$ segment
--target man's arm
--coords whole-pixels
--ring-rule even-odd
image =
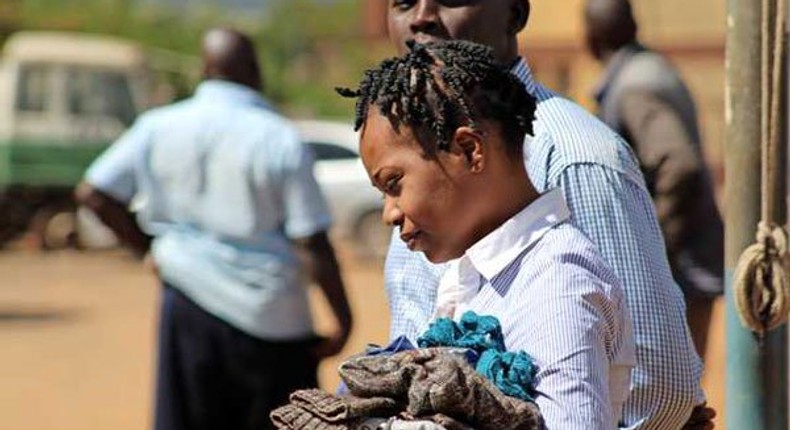
[[[284,157],[285,178],[282,193],[285,210],[285,233],[295,243],[307,269],[324,294],[338,322],[338,329],[329,337],[316,346],[314,353],[319,358],[333,356],[340,352],[348,339],[352,325],[352,317],[335,253],[327,234],[331,221],[329,211],[320,188],[313,174],[313,161],[312,154],[306,146],[301,143],[295,130],[289,127],[282,130],[282,134],[269,137],[278,139],[287,152]],[[265,165],[266,161],[262,158],[261,165]],[[261,154],[264,158],[268,154]]]
[[[128,204],[134,197],[137,192],[138,171],[136,167],[145,149],[150,129],[149,122],[143,114],[134,125],[97,158],[86,171],[84,181],[75,189],[75,198],[77,202],[94,212],[104,224],[110,228],[124,245],[128,247],[140,258],[144,257],[149,250],[152,238],[141,230],[134,215],[128,210]]]
[[[620,171],[595,163],[580,163],[565,167],[557,179],[565,194],[572,216],[572,223],[593,240],[622,283],[632,318],[636,345],[637,365],[632,374],[632,387],[624,412],[625,427],[630,427],[642,422],[642,427],[679,428],[685,423],[693,407],[704,400],[700,389],[701,363],[688,337],[682,293],[672,279],[666,259],[666,250],[656,218],[652,200],[643,186]]]
[[[314,351],[318,358],[333,356],[339,353],[347,341],[352,327],[352,316],[334,250],[325,231],[322,231],[306,238],[300,239],[294,241],[301,252],[307,268],[325,296],[335,316],[339,326],[335,333],[317,345]]]
[[[111,229],[123,244],[132,250],[137,257],[141,258],[145,256],[149,250],[152,238],[143,232],[138,225],[134,215],[128,209],[128,205],[97,189],[88,183],[83,181],[77,188],[75,192],[75,197],[78,203],[86,207],[95,213],[103,223]]]
[[[670,255],[675,252],[689,232],[689,217],[685,216],[704,190],[704,175],[705,165],[682,121],[672,107],[649,92],[637,90],[623,92],[619,105],[623,126],[631,138],[632,144],[648,181],[652,184],[653,197],[658,218]]]

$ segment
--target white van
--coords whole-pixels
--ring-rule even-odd
[[[74,213],[72,190],[79,181],[89,163],[128,127],[139,113],[149,105],[148,96],[151,92],[152,76],[144,51],[136,44],[111,37],[59,32],[19,32],[8,38],[0,57],[0,246],[29,227],[40,233],[43,246],[53,245],[47,241],[64,239],[47,236],[46,232],[52,219],[65,212]]]

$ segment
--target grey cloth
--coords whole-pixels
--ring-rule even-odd
[[[392,417],[388,419],[380,418],[373,418],[366,420],[353,430],[474,430],[448,417],[438,415],[431,418],[435,421],[427,420],[408,420],[397,417]],[[439,423],[445,423],[445,426]]]
[[[599,114],[602,120],[626,139],[637,154],[649,190],[653,198],[666,245],[673,276],[687,296],[712,297],[723,293],[723,223],[716,204],[711,176],[703,159],[696,109],[690,93],[673,65],[660,54],[635,43],[623,47],[611,57],[595,97],[599,105]]]
[[[466,361],[454,354],[447,354],[443,348],[427,348],[402,352],[389,356],[364,356],[351,359],[340,366],[340,374],[352,394],[361,397],[391,397],[397,401],[406,403],[406,414],[417,419],[441,414],[478,430],[503,430],[512,429],[527,430],[543,428],[543,421],[537,406],[533,403],[506,396],[484,377],[475,371]]]
[[[439,424],[432,421],[420,420],[415,421],[398,419],[391,419],[381,424],[376,430],[449,430]]]

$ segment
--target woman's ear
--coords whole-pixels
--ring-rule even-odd
[[[463,156],[466,162],[466,165],[470,172],[475,173],[481,173],[485,167],[485,154],[486,148],[483,142],[483,137],[481,133],[468,126],[463,126],[456,129],[451,146]]]

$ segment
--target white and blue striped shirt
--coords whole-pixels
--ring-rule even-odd
[[[557,95],[534,81],[528,65],[521,59],[512,70],[538,100],[534,137],[525,146],[526,169],[539,192],[558,187],[562,189],[571,212],[571,223],[591,239],[622,283],[633,322],[637,364],[633,372],[630,396],[625,405],[620,428],[645,430],[653,429],[668,430],[682,428],[693,407],[704,400],[700,385],[702,364],[693,347],[686,323],[684,299],[680,290],[672,278],[654,208],[634,155],[622,139],[596,118],[574,103]],[[394,233],[385,265],[385,282],[390,304],[392,338],[403,334],[413,339],[426,330],[434,310],[437,288],[445,266],[430,264],[421,253],[411,253]]]
[[[631,322],[620,281],[589,239],[567,222],[570,215],[561,190],[557,188],[547,192],[468,249],[461,258],[451,263],[440,281],[439,302],[443,303],[449,289],[461,291],[453,309],[452,316],[457,319],[468,310],[497,317],[502,326],[506,348],[511,351],[523,350],[531,356],[538,369],[535,382],[536,400],[548,429],[610,430],[616,427],[629,391],[630,373],[635,364],[634,345]]]

